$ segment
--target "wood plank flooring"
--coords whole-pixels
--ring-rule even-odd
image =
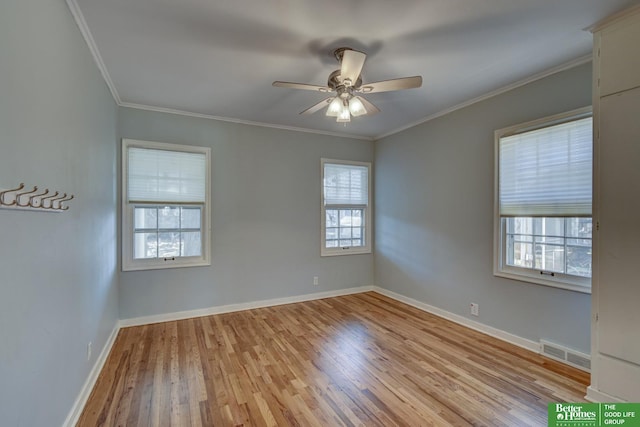
[[[588,374],[429,314],[376,293],[375,292],[122,329],[79,421],[78,426],[449,426],[547,426],[547,402],[582,402],[589,382]]]

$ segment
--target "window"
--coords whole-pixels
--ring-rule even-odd
[[[371,217],[369,205],[370,197],[370,174],[371,164],[362,162],[352,162],[322,159],[321,164],[322,176],[321,247],[321,256],[371,253]]]
[[[593,153],[591,108],[585,108],[552,117],[496,131],[496,196],[494,274],[504,277],[590,293],[592,264],[592,177]]]
[[[209,265],[209,235],[210,225],[209,204],[210,148],[204,148],[143,141],[123,140],[123,271]]]

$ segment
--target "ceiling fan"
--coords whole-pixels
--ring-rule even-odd
[[[337,122],[350,122],[352,116],[372,115],[381,111],[374,105],[359,94],[376,93],[415,88],[419,88],[422,84],[422,76],[400,78],[365,84],[362,83],[361,73],[367,54],[345,47],[335,49],[334,55],[341,65],[340,69],[331,73],[328,79],[327,86],[319,86],[307,84],[278,81],[273,82],[273,86],[314,91],[325,93],[336,93],[301,112],[302,115],[310,115],[328,106],[326,116],[335,117]]]

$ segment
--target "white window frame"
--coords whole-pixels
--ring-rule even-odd
[[[372,212],[372,164],[369,162],[351,161],[323,158],[321,160],[321,178],[320,182],[321,196],[321,256],[339,256],[344,255],[367,254],[372,253]],[[326,210],[324,194],[324,172],[326,163],[333,164],[359,166],[367,167],[368,197],[368,201],[367,205],[363,207],[364,211],[365,231],[364,237],[366,245],[358,247],[348,247],[326,248]],[[345,205],[344,209],[356,208]]]
[[[122,185],[121,195],[122,213],[122,271],[128,271],[162,269],[171,268],[206,266],[211,265],[210,257],[211,227],[210,193],[211,171],[211,159],[210,148],[193,146],[127,139],[122,139],[122,165],[121,169]],[[134,207],[142,203],[130,203],[128,199],[128,149],[133,147],[180,152],[205,154],[206,163],[205,202],[197,205],[202,208],[201,232],[202,256],[141,259],[134,259]],[[148,203],[153,206],[163,205],[192,207],[194,203],[160,202]]]
[[[591,290],[591,278],[582,277],[559,273],[547,274],[541,270],[510,266],[506,265],[506,221],[502,221],[500,216],[499,183],[500,177],[499,173],[500,157],[500,139],[507,136],[552,126],[577,120],[592,117],[592,107],[589,106],[567,112],[520,124],[501,129],[495,131],[494,158],[494,261],[493,274],[499,277],[575,291],[590,294]],[[593,232],[596,230],[594,223]]]

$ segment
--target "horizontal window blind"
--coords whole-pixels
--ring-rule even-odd
[[[325,206],[368,206],[368,168],[364,166],[324,163],[324,200]]]
[[[499,207],[501,216],[526,216],[569,217],[592,216],[592,121],[590,117],[570,122],[500,138],[499,147]]]
[[[205,203],[206,175],[206,156],[202,153],[195,153],[142,148],[136,147],[128,147],[128,201],[134,202],[200,203]]]

